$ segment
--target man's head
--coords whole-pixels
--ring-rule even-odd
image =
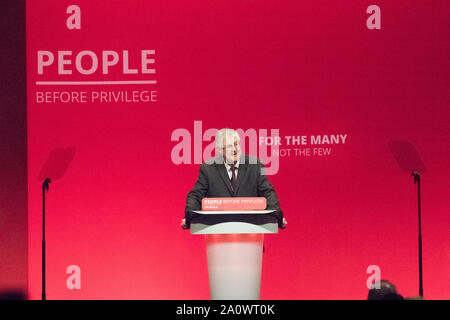
[[[240,138],[237,132],[232,129],[225,128],[219,130],[216,134],[215,138],[216,150],[217,153],[223,156],[224,161],[230,164],[232,163],[236,163],[239,159],[241,155],[240,142]]]
[[[390,282],[386,280],[382,280],[380,281],[376,281],[374,285],[370,288],[368,295],[368,300],[399,300],[403,299],[403,297],[397,293],[396,287]]]

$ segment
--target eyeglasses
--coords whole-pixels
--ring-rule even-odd
[[[240,148],[240,146],[237,142],[236,144],[232,145],[223,146],[224,149],[229,150],[230,150],[234,148]]]

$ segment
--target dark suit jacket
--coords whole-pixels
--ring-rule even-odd
[[[257,158],[246,155],[242,155],[239,162],[236,190],[232,189],[230,180],[221,156],[212,159],[205,162],[201,165],[198,179],[193,188],[187,196],[185,211],[186,226],[190,226],[191,219],[195,213],[191,210],[201,210],[201,200],[206,197],[210,198],[217,197],[265,197],[267,201],[267,210],[277,210],[273,214],[277,219],[279,226],[281,226],[283,216],[276,193],[272,185],[264,174],[261,174],[265,167]]]

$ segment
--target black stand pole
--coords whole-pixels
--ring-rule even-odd
[[[420,186],[420,180],[421,182],[420,174],[416,172],[413,172],[412,175],[414,178],[414,183],[417,184],[418,196],[418,221],[419,229],[418,227],[419,233],[418,237],[419,245],[419,296],[423,298],[423,286],[422,265],[422,242],[421,221],[421,207]]]
[[[45,277],[45,191],[47,191],[48,193],[49,187],[49,183],[52,181],[48,178],[46,178],[42,185],[43,205],[43,224],[42,251],[42,300],[46,300]]]

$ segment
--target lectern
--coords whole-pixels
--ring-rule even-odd
[[[278,233],[278,223],[276,218],[270,214],[275,210],[252,210],[247,211],[193,211],[196,216],[192,218],[191,227],[191,235],[204,235],[206,243],[206,250],[210,291],[211,300],[258,300],[260,296],[260,291],[262,264],[264,234],[271,234]]]

